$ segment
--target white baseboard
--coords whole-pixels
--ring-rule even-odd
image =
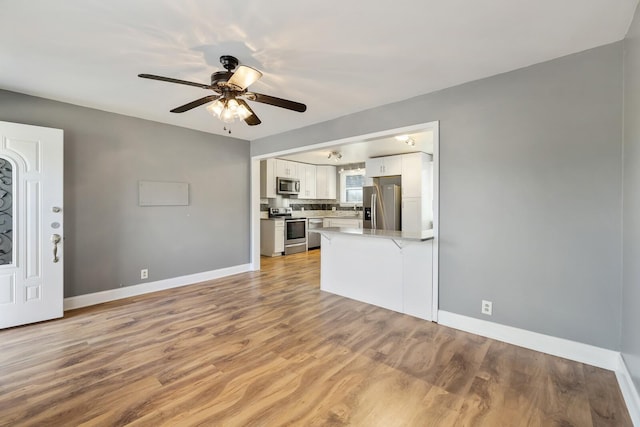
[[[629,371],[622,355],[619,355],[619,365],[616,371],[616,375],[622,393],[634,426],[640,426],[640,395],[633,382],[632,377]]]
[[[573,341],[491,322],[457,314],[439,310],[439,324],[483,336],[537,351],[606,369],[616,371],[619,367],[619,352]]]
[[[88,294],[65,298],[64,301],[64,311],[98,304],[111,301],[163,290],[179,287],[216,279],[249,271],[251,270],[251,264],[244,264],[225,268],[183,276],[145,283],[119,288]]]

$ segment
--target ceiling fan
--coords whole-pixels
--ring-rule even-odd
[[[170,110],[173,113],[182,113],[204,104],[211,103],[206,109],[228,124],[238,119],[244,120],[250,126],[259,125],[261,121],[243,98],[248,100],[275,106],[299,112],[306,112],[306,105],[301,103],[258,93],[247,91],[248,86],[254,83],[262,76],[261,72],[253,68],[242,65],[238,66],[239,62],[234,56],[224,55],[220,57],[221,64],[227,70],[214,72],[211,76],[211,85],[149,74],[138,74],[142,78],[150,79],[198,87],[210,90],[216,93],[206,96]]]

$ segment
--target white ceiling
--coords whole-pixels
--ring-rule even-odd
[[[403,135],[408,136],[414,141],[415,145],[408,145],[404,142],[398,140],[393,136],[364,141],[355,142],[342,145],[334,145],[311,151],[309,151],[278,157],[290,160],[319,165],[343,165],[363,162],[370,158],[416,152],[422,152],[433,154],[433,131],[423,131]],[[334,157],[328,159],[328,154],[335,151],[343,155],[336,161]]]
[[[623,39],[639,0],[397,0],[390,2],[357,0],[337,2],[314,0],[248,0],[244,1],[220,0],[0,0],[0,88],[224,135],[223,124],[209,116],[204,107],[181,114],[168,113],[170,109],[206,95],[205,89],[140,79],[137,74],[148,73],[207,83],[212,72],[220,70],[219,55],[230,54],[265,74],[250,90],[307,103],[307,113],[297,113],[257,103],[250,103],[264,123],[251,128],[242,123],[232,125],[233,136],[250,140],[278,133],[555,58]]]

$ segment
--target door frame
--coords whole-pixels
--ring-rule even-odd
[[[433,131],[433,264],[432,282],[433,292],[433,321],[437,323],[438,317],[439,272],[439,172],[440,154],[439,121],[432,121],[420,124],[396,128],[345,138],[278,151],[272,152],[251,157],[251,194],[250,198],[251,214],[251,270],[260,270],[260,161],[270,158],[321,149],[327,147],[364,141],[402,134],[423,131]]]

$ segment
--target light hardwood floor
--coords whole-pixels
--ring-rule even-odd
[[[0,425],[85,426],[155,425],[192,426],[499,426],[631,426],[614,373],[509,345],[319,291],[319,253],[313,252],[272,259],[263,258],[263,270],[200,284],[67,312],[64,319],[0,331]]]

